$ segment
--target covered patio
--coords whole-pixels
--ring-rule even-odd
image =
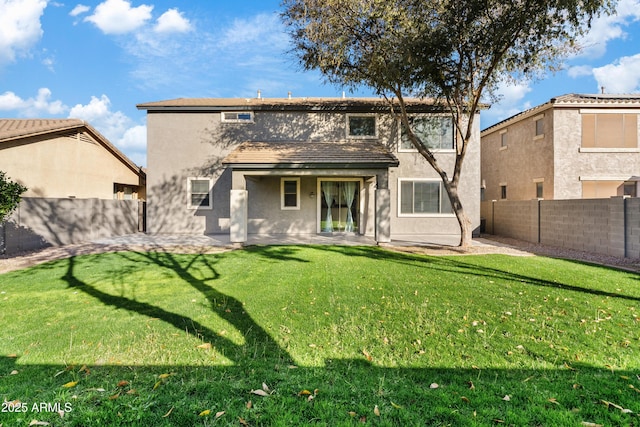
[[[248,243],[250,238],[257,239],[266,235],[278,235],[282,241],[295,236],[307,235],[335,239],[341,237],[335,233],[344,233],[343,239],[363,237],[378,243],[390,242],[390,194],[388,182],[389,168],[398,165],[398,160],[382,144],[366,141],[330,142],[305,141],[301,142],[246,142],[240,145],[223,160],[223,164],[232,172],[232,185],[230,195],[230,233],[229,238],[231,243]],[[337,216],[338,220],[334,227],[334,220]]]

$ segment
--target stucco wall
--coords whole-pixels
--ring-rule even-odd
[[[485,200],[501,200],[500,186],[506,184],[507,188],[507,200],[528,200],[536,198],[536,181],[543,181],[543,199],[579,199],[588,196],[583,196],[583,181],[617,181],[622,182],[640,174],[640,149],[586,149],[581,147],[582,139],[582,112],[621,112],[601,105],[585,105],[578,107],[555,107],[537,110],[526,114],[514,121],[487,131],[482,135],[482,180],[485,186]],[[544,137],[535,137],[535,119],[544,113]],[[507,147],[501,147],[501,135],[506,133]],[[606,194],[605,197],[619,196],[623,193],[619,190],[616,194]]]
[[[485,200],[501,200],[501,185],[507,185],[507,200],[528,200],[536,198],[536,181],[543,181],[543,197],[549,199],[554,198],[554,191],[553,134],[554,118],[551,110],[547,110],[528,115],[521,120],[506,127],[500,127],[482,137],[482,157],[481,176],[482,182],[485,186]],[[535,127],[535,119],[543,115],[544,131],[544,136],[536,136]],[[502,147],[501,141],[503,132],[506,136],[506,146]]]
[[[554,113],[556,126],[554,138],[557,142],[554,147],[555,177],[555,199],[571,199],[582,198],[582,180],[618,180],[623,181],[638,175],[640,171],[640,150],[612,150],[600,149],[590,150],[581,148],[582,134],[582,119],[579,109],[557,109]],[[608,197],[623,194],[609,194]]]
[[[397,144],[393,143],[393,153],[399,158],[399,167],[390,169],[389,180],[389,187],[391,191],[391,238],[415,234],[432,235],[460,235],[459,226],[454,214],[434,215],[428,215],[421,217],[401,217],[399,210],[399,183],[402,178],[432,179],[438,183],[441,179],[437,173],[418,152],[401,152],[397,150]],[[474,135],[468,147],[465,159],[459,187],[459,193],[464,210],[471,220],[473,229],[479,231],[480,221],[480,151],[479,128],[479,115],[474,120]],[[436,152],[435,156],[440,166],[452,177],[456,155],[455,150]]]
[[[39,198],[23,198],[18,208],[4,225],[4,229],[0,225],[0,240],[4,237],[4,248],[7,254],[11,254],[22,251],[33,250],[48,246],[56,246],[84,242],[100,238],[134,233],[138,232],[140,202],[136,200],[67,199]]]
[[[114,183],[126,184],[136,186],[140,184],[138,175],[92,138],[85,134],[82,138],[66,136],[30,138],[16,142],[5,142],[0,145],[0,169],[6,172],[8,177],[23,184],[28,188],[25,197],[66,198],[64,197],[113,199]]]
[[[148,140],[148,171],[147,175],[148,211],[147,229],[152,233],[183,233],[212,234],[229,232],[229,196],[232,185],[232,174],[220,163],[239,143],[246,141],[346,141],[346,114],[342,112],[278,112],[254,111],[254,123],[244,124],[221,123],[219,112],[157,112],[149,111],[147,118]],[[381,172],[373,169],[360,171],[348,170],[336,171],[328,170],[274,171],[272,175],[247,178],[249,233],[315,233],[318,216],[318,193],[316,185],[318,177],[332,176],[336,178],[359,177],[364,179],[362,231],[373,236],[375,176]],[[455,216],[413,218],[399,218],[397,214],[397,186],[399,178],[439,178],[419,153],[399,153],[397,149],[398,124],[387,115],[378,115],[378,142],[383,144],[400,159],[400,166],[389,170],[389,187],[391,191],[391,234],[460,234]],[[460,187],[463,204],[475,228],[479,226],[480,148],[477,136],[469,148]],[[187,181],[188,177],[207,177],[213,179],[213,209],[187,209]],[[280,209],[280,178],[282,174],[301,177],[301,205],[299,211],[284,211]],[[453,167],[454,153],[444,153],[437,156],[451,172]],[[480,135],[477,119],[475,135]]]

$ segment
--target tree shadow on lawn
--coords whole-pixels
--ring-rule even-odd
[[[250,425],[302,425],[314,423],[328,425],[356,425],[364,422],[379,425],[539,425],[579,425],[582,421],[608,425],[636,425],[640,384],[635,372],[617,371],[576,364],[571,367],[547,370],[478,368],[472,365],[458,368],[421,367],[417,368],[391,368],[376,365],[376,359],[326,360],[324,366],[293,366],[292,357],[246,312],[241,302],[213,287],[211,282],[220,278],[215,257],[200,255],[179,258],[173,254],[160,252],[137,253],[125,252],[117,255],[131,262],[130,270],[153,264],[205,296],[213,313],[229,321],[245,337],[245,344],[239,345],[191,318],[153,304],[103,292],[80,278],[77,259],[73,257],[55,264],[66,263],[63,278],[69,288],[86,294],[108,306],[159,319],[180,331],[189,330],[206,342],[210,342],[233,362],[232,366],[193,365],[175,366],[128,366],[110,365],[90,366],[85,369],[63,365],[21,365],[18,357],[0,357],[0,400],[26,402],[29,410],[23,413],[0,412],[0,424],[12,425],[36,419],[56,425],[208,425],[216,411],[226,411],[216,423],[238,425],[240,417]],[[315,247],[353,257],[364,257],[410,264],[421,268],[521,281],[526,283],[633,300],[638,297],[576,287],[454,259],[418,256],[365,247]],[[291,260],[310,262],[300,254],[302,247],[255,247],[249,249],[263,259],[286,263]],[[56,413],[34,413],[31,404],[42,403],[71,402],[73,410],[62,418]],[[222,300],[235,315],[226,317],[217,307]],[[257,355],[252,351],[243,351],[256,343],[264,344],[264,351]],[[124,280],[126,273],[114,267],[113,278]],[[251,394],[252,390],[264,390],[265,396]],[[63,386],[75,380],[79,382],[69,389]],[[199,415],[209,409],[210,415]]]
[[[153,265],[177,275],[182,281],[202,294],[208,301],[211,311],[232,324],[244,336],[244,344],[238,344],[221,335],[220,331],[215,331],[187,316],[175,313],[158,306],[123,296],[106,293],[90,285],[76,277],[75,270],[76,260],[73,256],[68,259],[66,272],[62,278],[71,289],[83,292],[107,306],[125,310],[165,322],[180,331],[187,331],[204,342],[209,343],[227,358],[234,360],[235,355],[244,354],[250,349],[254,354],[259,346],[261,348],[260,355],[272,355],[275,359],[290,358],[261,326],[253,320],[250,314],[245,311],[242,302],[221,292],[206,282],[215,281],[220,276],[213,266],[214,258],[195,254],[184,266],[172,253],[158,252],[134,253],[122,252],[117,254],[129,262],[127,269],[142,268],[146,265]],[[206,270],[203,275],[206,279],[196,277],[196,265],[203,266]],[[125,277],[120,267],[112,271],[113,276]],[[219,309],[223,301],[223,311]],[[226,312],[234,315],[224,316]]]
[[[480,265],[463,261],[461,256],[449,257],[417,255],[398,252],[379,248],[360,246],[317,246],[318,249],[334,252],[353,257],[362,257],[383,260],[447,272],[520,282],[532,285],[573,291],[607,297],[625,299],[633,301],[640,301],[640,295],[627,295],[619,293],[589,288],[548,280],[495,268],[488,265]],[[570,260],[565,261],[603,269],[620,271],[613,268]],[[632,272],[627,272],[633,279],[640,279],[640,274]]]
[[[328,360],[324,367],[292,367],[258,361],[249,370],[244,366],[135,366],[103,365],[97,366],[21,365],[19,359],[0,356],[0,397],[5,403],[0,414],[0,425],[28,425],[34,419],[54,426],[133,425],[176,426],[212,425],[216,413],[224,411],[215,425],[407,425],[580,425],[584,422],[605,425],[639,425],[638,391],[640,383],[633,372],[613,371],[578,365],[568,369],[535,370],[531,369],[434,368],[385,368],[363,359],[349,360]],[[10,411],[7,401],[26,405],[23,412]],[[35,410],[43,403],[63,410],[63,417],[55,410]],[[71,387],[64,387],[70,382],[78,382]]]

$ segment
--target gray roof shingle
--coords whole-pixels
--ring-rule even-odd
[[[303,142],[245,142],[241,144],[224,159],[222,163],[239,168],[321,168],[325,167],[336,168],[352,168],[356,167],[371,168],[383,168],[398,165],[398,159],[381,144],[372,142],[324,142],[307,141]]]

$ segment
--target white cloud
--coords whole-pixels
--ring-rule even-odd
[[[287,45],[289,40],[287,35],[277,14],[273,14],[261,13],[249,19],[236,19],[233,24],[224,34],[220,42],[224,46],[240,46],[244,48],[251,43],[257,43],[261,45],[269,44],[277,46],[283,46]]]
[[[590,31],[578,42],[583,49],[578,56],[597,58],[602,56],[606,53],[607,43],[613,40],[626,38],[627,34],[624,28],[632,23],[640,20],[640,0],[619,0],[616,6],[616,12],[608,16],[604,15],[593,20]]]
[[[567,70],[567,75],[572,78],[576,78],[586,76],[591,76],[593,73],[593,67],[588,65],[583,65],[579,66],[575,66],[571,67]]]
[[[75,17],[79,15],[83,14],[89,11],[90,7],[85,5],[79,4],[74,7],[74,9],[68,14],[71,16]]]
[[[528,101],[524,101],[525,97],[533,90],[528,83],[517,83],[503,82],[498,87],[495,94],[498,98],[498,101],[492,104],[488,110],[482,111],[481,116],[482,124],[482,128],[485,128],[530,108],[532,104]]]
[[[85,18],[85,21],[92,22],[105,34],[122,34],[134,31],[145,25],[151,18],[151,12],[154,6],[145,5],[141,5],[137,7],[132,7],[130,2],[126,0],[107,0],[98,5],[95,9],[93,14]]]
[[[176,9],[170,9],[164,13],[158,18],[156,26],[154,27],[154,31],[158,33],[164,33],[187,32],[191,30],[191,24],[188,19],[184,18],[181,12]]]
[[[0,0],[0,66],[14,61],[16,56],[28,54],[29,50],[41,39],[43,32],[41,26],[40,19],[47,5],[47,0]]]
[[[120,148],[125,149],[129,149],[139,151],[146,151],[146,142],[147,130],[146,126],[139,125],[130,128],[126,130],[124,134],[117,144]]]
[[[632,56],[623,57],[610,64],[593,69],[593,75],[598,83],[598,87],[604,87],[606,93],[620,94],[637,92],[640,88],[640,53]]]
[[[146,152],[146,126],[137,125],[121,111],[111,111],[111,100],[104,94],[99,98],[92,96],[89,103],[85,105],[79,104],[75,105],[70,111],[68,117],[71,118],[78,118],[84,120],[94,127],[110,141],[120,149],[131,159],[138,164],[145,164]]]
[[[51,100],[51,91],[47,88],[40,88],[36,97],[26,99],[22,99],[13,92],[6,92],[0,95],[0,110],[5,111],[16,111],[20,116],[27,117],[36,117],[44,115],[57,115],[62,114],[69,108],[58,100]]]

